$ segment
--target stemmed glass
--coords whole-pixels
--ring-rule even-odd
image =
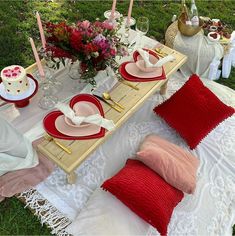
[[[149,19],[146,17],[140,17],[137,19],[136,26],[136,30],[139,36],[138,35],[139,40],[138,43],[139,47],[142,47],[142,37],[147,34],[147,33],[149,29]]]
[[[55,92],[53,93],[57,93],[62,90],[63,86],[61,82],[57,80],[56,81],[55,74],[56,70],[55,69],[55,62],[52,61],[52,55],[51,57],[50,52],[45,52],[45,50],[44,49],[40,49],[39,53],[44,60],[45,64],[44,68],[46,77],[49,79],[48,81],[51,85],[53,88],[51,89]]]
[[[58,101],[58,100],[57,96],[54,95],[53,86],[52,88],[51,84],[46,81],[47,80],[45,77],[45,81],[46,82],[42,81],[40,88],[43,92],[43,96],[40,99],[38,104],[40,108],[47,110],[50,109],[54,108],[54,107]]]
[[[55,106],[58,101],[58,97],[55,95],[62,87],[62,85],[59,81],[57,85],[55,78],[53,81],[53,78],[54,72],[52,69],[49,56],[45,53],[45,51],[41,49],[42,50],[39,50],[40,55],[43,57],[45,64],[43,69],[44,71],[45,77],[43,78],[39,75],[39,71],[37,75],[35,76],[41,79],[40,84],[40,89],[43,93],[43,96],[40,98],[39,103],[39,107],[46,110],[51,109]]]

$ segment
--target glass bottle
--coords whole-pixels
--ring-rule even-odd
[[[192,25],[189,15],[188,9],[186,5],[185,0],[182,0],[181,5],[182,10],[181,11],[181,16],[180,16],[184,24],[185,23],[187,25]]]
[[[199,19],[197,7],[195,3],[195,0],[191,0],[190,16],[191,20],[193,26],[199,26]]]

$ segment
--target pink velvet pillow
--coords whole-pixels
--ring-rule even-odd
[[[148,135],[145,139],[141,145],[138,153],[137,151],[137,158],[150,168],[159,174],[163,179],[174,187],[182,191],[190,194],[194,192],[196,187],[196,177],[197,169],[199,165],[199,160],[187,151],[178,146],[163,139],[155,135]]]

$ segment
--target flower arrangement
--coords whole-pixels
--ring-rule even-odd
[[[58,68],[61,61],[64,65],[64,58],[69,58],[72,63],[78,60],[80,61],[80,66],[82,78],[87,79],[98,71],[106,68],[114,58],[118,55],[122,56],[127,54],[125,46],[121,41],[121,38],[117,35],[118,27],[114,27],[114,25],[107,21],[102,22],[100,21],[90,22],[88,20],[80,21],[76,24],[69,25],[65,22],[54,24],[50,22],[45,24],[46,28],[46,39],[47,43],[46,48],[46,53],[50,55],[51,59],[55,62]],[[53,59],[57,58],[57,60]]]

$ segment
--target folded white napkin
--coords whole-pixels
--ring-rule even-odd
[[[169,55],[157,61],[157,63],[153,64],[151,63],[149,58],[150,56],[149,52],[146,51],[142,49],[137,49],[137,50],[145,62],[146,66],[146,67],[150,68],[148,67],[160,67],[164,65],[166,63],[170,61],[176,60],[174,59],[176,58],[172,55]]]
[[[74,124],[79,125],[84,122],[94,124],[104,128],[110,131],[114,129],[115,127],[114,121],[103,118],[100,114],[96,114],[85,117],[83,116],[76,116],[76,115],[73,109],[68,105],[64,103],[58,102],[56,106],[56,108],[60,110],[67,118],[71,119],[71,120]]]

